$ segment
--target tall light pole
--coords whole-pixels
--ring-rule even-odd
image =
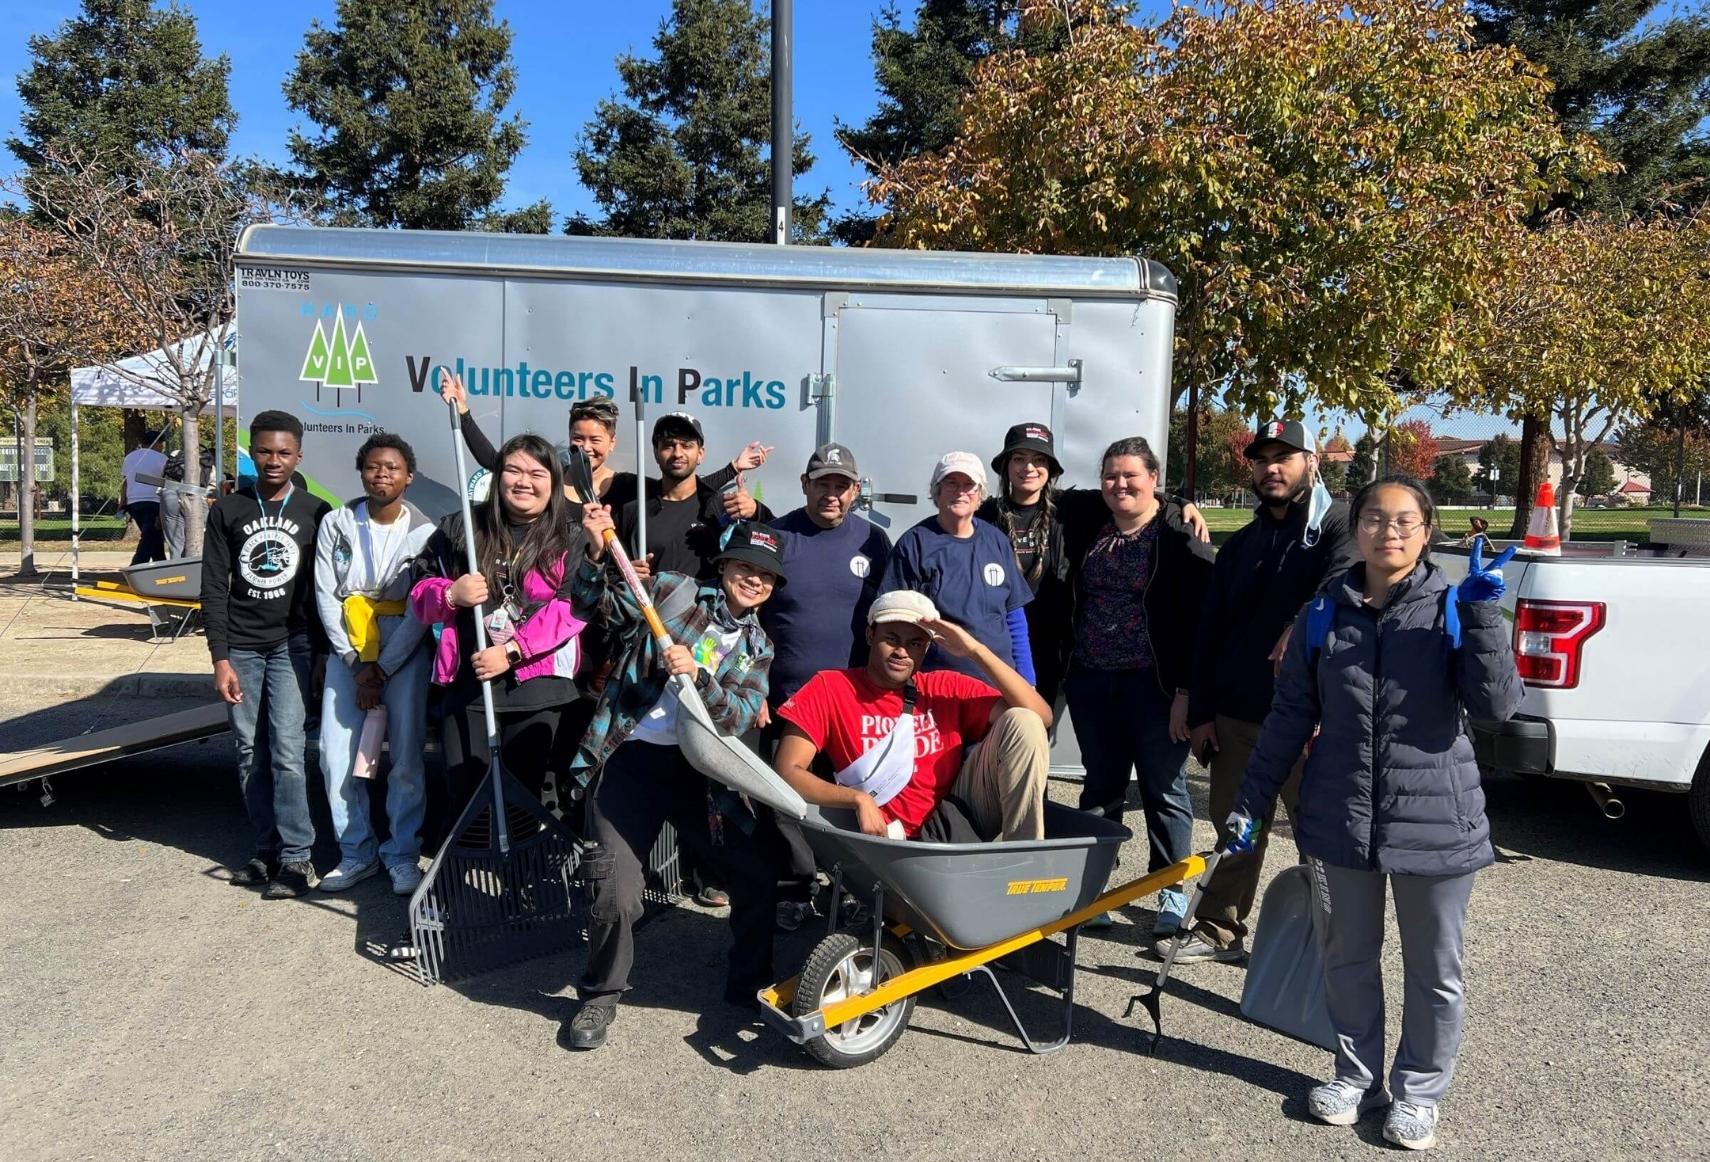
[[[780,245],[788,245],[793,201],[792,192],[793,129],[791,112],[793,27],[792,0],[771,0],[771,154],[773,243]]]

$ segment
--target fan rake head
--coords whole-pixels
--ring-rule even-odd
[[[585,899],[577,874],[582,850],[574,835],[510,774],[496,771],[475,792],[409,903],[409,918],[417,972],[426,985],[470,976],[546,954],[569,950],[578,940],[585,922]],[[492,779],[499,778],[505,807],[504,827],[495,827]]]

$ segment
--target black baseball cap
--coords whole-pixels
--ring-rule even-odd
[[[675,411],[660,416],[653,426],[651,438],[652,442],[656,447],[664,436],[687,436],[705,445],[704,434],[701,423],[687,412]]]
[[[859,480],[859,472],[855,457],[850,449],[840,443],[828,443],[815,450],[807,464],[805,475],[811,480],[830,475],[840,475],[852,480]]]
[[[775,585],[782,587],[786,580],[782,562],[782,538],[780,533],[767,524],[751,521],[739,521],[731,527],[724,540],[722,549],[712,560],[738,560],[772,573],[776,579]]]
[[[1048,459],[1051,476],[1062,475],[1063,469],[1054,452],[1054,437],[1048,426],[1038,422],[1024,422],[1011,427],[1006,434],[1003,450],[990,462],[994,471],[1001,478],[1005,472],[1007,460],[1013,452],[1024,450],[1040,453]]]
[[[1273,443],[1279,443],[1292,450],[1316,455],[1316,442],[1309,430],[1300,421],[1288,420],[1273,420],[1261,423],[1256,430],[1254,438],[1245,451],[1246,458],[1253,459],[1266,446]]]

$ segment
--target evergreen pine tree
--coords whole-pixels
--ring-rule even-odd
[[[291,157],[334,210],[335,222],[421,229],[485,228],[536,233],[550,228],[551,210],[544,202],[509,214],[498,210],[506,173],[525,142],[523,119],[503,116],[514,90],[510,26],[493,18],[493,0],[338,0],[333,27],[312,22],[285,90],[288,104],[319,127],[315,136],[293,131],[288,139]]]
[[[204,58],[193,15],[180,7],[157,8],[152,0],[84,0],[82,12],[64,23],[54,34],[30,37],[31,65],[17,79],[23,106],[20,134],[7,140],[9,150],[25,167],[36,171],[50,148],[68,149],[87,160],[99,158],[108,171],[127,173],[133,158],[188,149],[222,157],[236,119],[228,97],[229,58]]]
[[[760,242],[771,240],[770,119],[771,91],[767,21],[756,14],[749,0],[677,0],[653,39],[653,58],[624,55],[616,62],[625,93],[600,102],[574,155],[579,175],[604,214],[599,222],[580,215],[566,222],[566,233],[595,233],[634,237]],[[829,197],[825,193],[793,199],[792,242],[822,242]],[[794,134],[791,170],[798,177],[813,165],[807,134]]]
[[[1555,87],[1551,102],[1566,125],[1592,134],[1624,170],[1596,181],[1577,205],[1623,215],[1642,212],[1667,202],[1697,205],[1710,199],[1710,134],[1704,130],[1710,115],[1710,20],[1702,11],[1682,13],[1676,7],[1648,0],[1474,0],[1471,6],[1484,40],[1512,46],[1546,69]]]

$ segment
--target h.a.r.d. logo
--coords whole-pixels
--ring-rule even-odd
[[[361,401],[361,387],[365,384],[377,384],[378,380],[362,321],[357,321],[353,332],[347,335],[344,316],[341,311],[335,317],[330,340],[321,322],[317,319],[299,379],[316,384],[316,399],[320,400],[320,388],[325,387],[338,391],[355,390],[357,403]]]

